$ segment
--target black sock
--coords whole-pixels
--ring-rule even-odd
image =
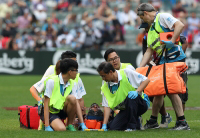
[[[153,120],[157,121],[157,117],[155,116],[153,116],[151,115],[150,119]]]
[[[185,116],[184,115],[179,117],[178,116],[178,121],[185,121]]]

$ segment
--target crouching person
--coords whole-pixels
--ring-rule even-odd
[[[107,126],[108,120],[110,113],[110,109],[114,110],[118,109],[121,111],[116,116],[108,125],[109,130],[120,130],[131,131],[136,130],[139,122],[138,121],[138,117],[146,112],[149,106],[150,106],[150,102],[148,96],[142,92],[146,86],[147,86],[150,81],[149,79],[142,75],[130,69],[123,69],[118,71],[114,69],[112,65],[108,62],[103,62],[98,66],[97,70],[99,74],[106,83],[105,82],[101,88],[103,98],[102,99],[102,106],[104,106],[104,118],[102,128],[105,131],[107,131]]]
[[[66,119],[67,116],[68,118],[67,129],[71,131],[76,131],[76,130],[72,124],[74,120],[74,119],[76,112],[78,116],[80,121],[80,125],[82,128],[82,130],[86,129],[86,126],[84,125],[81,110],[79,105],[77,102],[76,98],[72,93],[72,92],[75,87],[74,86],[74,80],[76,76],[78,70],[78,66],[77,62],[71,59],[64,59],[60,61],[60,72],[62,72],[58,75],[52,75],[47,78],[44,83],[45,92],[44,93],[44,109],[41,115],[42,122],[43,120],[45,124],[45,131],[63,131],[67,130],[65,125],[62,121],[62,119]]]

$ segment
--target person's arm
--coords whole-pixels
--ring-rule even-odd
[[[79,100],[76,100],[77,110],[76,108],[76,113],[80,122],[80,123],[84,123],[81,109],[80,105],[78,101]]]
[[[44,98],[44,118],[46,128],[48,125],[49,127],[49,106],[50,98],[46,96]]]
[[[152,49],[148,47],[145,53],[139,66],[139,67],[143,67],[146,66],[147,62],[148,64],[150,60],[153,53],[153,50]]]
[[[39,95],[38,93],[40,93],[44,91],[44,81],[48,78],[46,77],[43,78],[32,86],[30,89],[30,92],[34,98],[38,101],[42,100]]]
[[[110,114],[110,107],[104,107],[104,115],[103,124],[107,124],[108,122],[108,121]]]
[[[50,75],[54,74],[55,68],[55,66],[50,66],[45,72],[45,73],[42,78],[42,79]]]
[[[30,88],[30,92],[34,98],[38,101],[42,100],[38,94],[38,93],[37,89],[33,86]]]
[[[44,94],[44,117],[45,125],[47,128],[50,124],[49,123],[49,106],[50,98],[52,94],[54,87],[54,80],[50,79],[46,82],[46,88]]]
[[[143,81],[137,89],[136,91],[138,91],[140,93],[144,90],[150,81],[148,78],[144,81]]]
[[[182,32],[182,31],[184,28],[184,24],[180,21],[179,20],[175,22],[173,26],[174,30],[174,35],[173,35],[171,40],[173,44],[174,42],[175,44],[176,39],[179,37]]]
[[[82,113],[83,116],[84,114],[85,116],[86,112],[84,105],[84,99],[82,98],[77,100],[79,101],[77,102],[79,102]]]

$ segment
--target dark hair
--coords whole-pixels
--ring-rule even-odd
[[[59,59],[57,63],[56,64],[56,68],[55,66],[56,71],[56,75],[59,75],[60,73],[60,61]]]
[[[108,48],[110,49],[107,49],[104,55],[104,58],[107,62],[108,55],[111,53],[116,52],[117,56],[118,54],[115,49],[111,48]]]
[[[150,12],[155,11],[156,11],[154,7],[149,3],[143,3],[139,5],[137,9],[137,15],[140,16],[144,16],[144,11]]]
[[[67,58],[60,61],[60,72],[64,74],[68,72],[70,70],[78,69],[78,63],[74,60]]]
[[[102,71],[107,74],[111,71],[110,70],[114,72],[115,72],[115,70],[111,63],[107,62],[103,62],[98,66],[97,70],[98,72]]]
[[[71,51],[66,51],[62,53],[61,56],[61,60],[67,58],[76,58],[76,56],[77,56],[75,52]]]

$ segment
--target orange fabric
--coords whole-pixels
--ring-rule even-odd
[[[165,33],[160,33],[160,38],[161,44],[165,43],[161,41],[163,40],[166,41],[172,40],[171,39],[174,34],[174,32],[163,32]],[[180,35],[176,40],[176,43],[177,45],[180,40]]]
[[[186,71],[186,70],[188,67],[185,62],[175,62],[173,63],[166,63],[166,81],[168,89],[168,94],[181,94],[186,93],[186,86],[183,80],[180,75],[182,72]],[[166,95],[166,93],[164,85],[164,79],[163,74],[164,64],[156,66],[153,66],[148,76],[149,80],[150,78],[150,82],[148,85],[144,90],[144,94],[145,92],[149,97],[154,96],[162,95]],[[149,67],[142,67],[136,69],[137,72],[146,76],[146,73]]]
[[[102,126],[102,121],[92,120],[88,119],[87,118],[84,122],[87,128],[90,129],[100,129]]]

